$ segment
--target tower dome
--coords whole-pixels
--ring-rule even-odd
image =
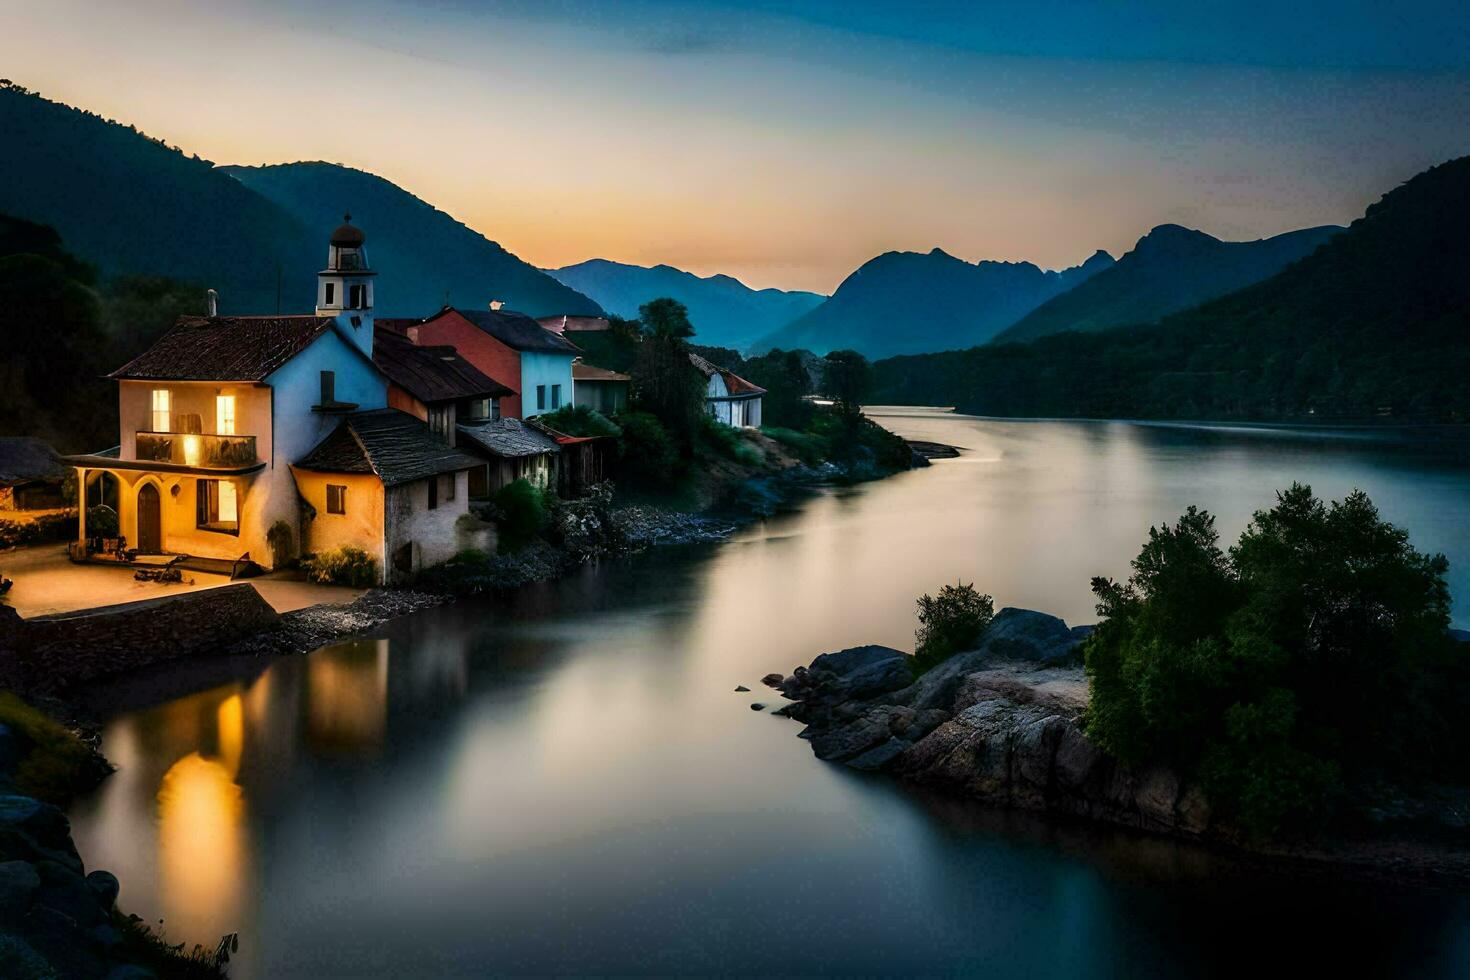
[[[341,248],[359,248],[365,243],[365,236],[359,228],[351,225],[351,214],[347,212],[344,216],[344,223],[331,234],[330,245]]]

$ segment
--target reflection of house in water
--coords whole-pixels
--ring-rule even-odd
[[[389,640],[379,639],[346,642],[317,651],[307,658],[305,702],[308,741],[313,749],[335,752],[356,752],[381,746],[386,732],[389,653]]]

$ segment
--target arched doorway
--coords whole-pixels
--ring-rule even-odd
[[[137,539],[135,546],[140,553],[160,553],[162,549],[161,516],[161,506],[160,495],[156,484],[148,482],[139,489],[137,499]]]

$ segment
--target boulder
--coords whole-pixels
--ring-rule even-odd
[[[20,860],[0,862],[0,921],[16,917],[30,906],[34,892],[40,887],[40,876],[30,863]]]
[[[883,769],[910,747],[911,743],[896,736],[891,736],[887,741],[847,761],[849,767],[865,771],[873,771]]]
[[[1048,665],[1059,665],[1078,662],[1077,647],[1090,631],[1091,627],[1068,628],[1065,622],[1057,617],[1034,611],[1005,606],[996,616],[982,638],[982,644],[994,659],[1033,662]]]
[[[782,679],[778,687],[787,698],[831,704],[850,700],[868,698],[907,687],[912,681],[911,657],[901,651],[877,645],[868,645],[820,655],[808,667],[797,669],[791,677]]]
[[[772,672],[762,677],[761,682],[767,686],[774,688],[779,689],[783,683],[785,679],[784,675]]]
[[[112,910],[116,904],[120,889],[119,880],[110,872],[98,869],[93,871],[86,876],[86,883],[96,896],[102,907],[108,910]]]

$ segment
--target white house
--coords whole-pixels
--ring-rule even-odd
[[[690,353],[690,361],[706,380],[706,409],[711,416],[727,425],[739,428],[747,427],[758,428],[761,424],[762,398],[766,390],[711,362],[699,355]]]
[[[382,532],[393,521],[370,504],[372,494],[339,495],[293,473],[293,464],[307,457],[357,413],[371,414],[388,406],[388,381],[373,362],[373,272],[368,266],[362,232],[347,221],[331,235],[327,267],[318,274],[318,305],[313,315],[184,317],[148,350],[110,375],[118,381],[119,446],[103,453],[65,457],[77,471],[79,487],[105,480],[115,481],[119,527],[105,544],[87,530],[84,511],[73,556],[85,560],[127,560],[134,555],[179,555],[198,569],[237,573],[274,566],[316,549],[322,541],[358,544],[379,559],[386,579],[393,548]],[[397,428],[398,474],[406,456],[442,462],[444,446],[432,438],[427,425],[405,415],[413,424]],[[354,516],[358,534],[323,536],[315,522],[343,507],[365,509]],[[417,478],[422,485],[447,471],[437,470]],[[379,497],[387,481],[373,471]]]

